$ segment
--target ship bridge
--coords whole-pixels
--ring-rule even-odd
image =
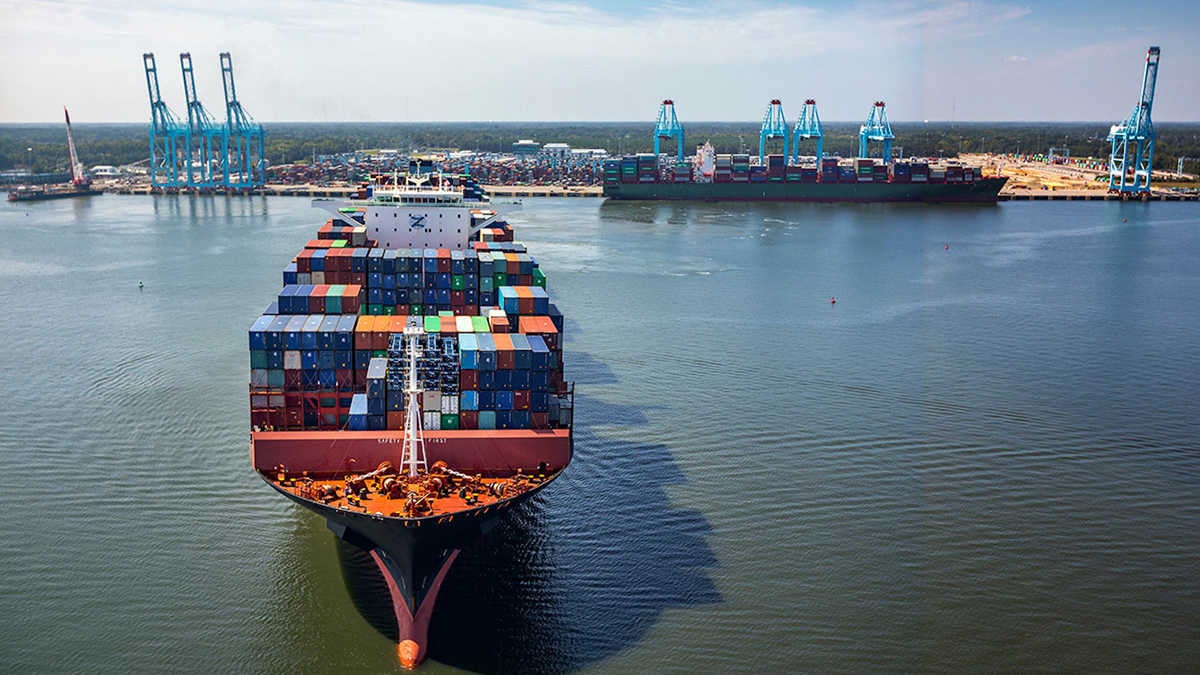
[[[403,186],[395,189],[374,189],[371,196],[366,199],[339,200],[326,198],[313,200],[312,205],[331,214],[335,219],[353,227],[366,226],[366,236],[377,241],[381,247],[391,249],[405,248],[466,250],[478,236],[480,230],[491,225],[499,216],[494,210],[481,208],[489,204],[485,201],[466,201],[460,191]],[[361,224],[351,216],[356,213],[363,213],[364,220]]]

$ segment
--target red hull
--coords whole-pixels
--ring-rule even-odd
[[[371,470],[386,460],[397,464],[403,444],[404,431],[385,431],[252,432],[251,437],[251,458],[256,471],[270,471],[282,463],[292,472],[307,471],[315,475],[337,475]],[[464,430],[424,432],[426,460],[431,464],[441,459],[456,470],[472,473],[511,473],[519,469],[529,470],[544,461],[555,470],[565,467],[571,458],[571,431],[567,429],[538,430],[521,429],[517,430]]]

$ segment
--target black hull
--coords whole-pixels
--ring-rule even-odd
[[[408,605],[414,612],[426,597],[433,578],[451,552],[469,545],[496,527],[503,513],[519,506],[554,481],[551,479],[522,494],[486,507],[455,514],[448,523],[444,517],[410,518],[397,518],[378,516],[331,506],[302,498],[267,481],[277,491],[303,507],[325,518],[328,527],[339,538],[366,551],[381,550],[396,564],[401,576],[397,581]]]
[[[707,201],[854,202],[995,203],[1008,178],[982,178],[971,183],[804,183],[799,182],[735,183],[635,183],[605,184],[603,193],[605,197],[616,200]]]
[[[271,482],[266,482],[289,499],[324,518],[329,529],[340,539],[370,553],[389,587],[399,631],[398,657],[401,665],[408,669],[416,667],[424,658],[428,641],[428,628],[438,593],[448,571],[461,550],[497,527],[505,513],[519,507],[551,483],[556,475],[526,492],[494,504],[448,516],[417,518],[395,518],[352,511],[301,498]]]
[[[91,189],[86,190],[81,190],[61,192],[9,192],[8,201],[14,202],[39,201],[97,195],[103,194],[101,190]]]

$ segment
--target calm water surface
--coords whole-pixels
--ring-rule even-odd
[[[544,268],[567,323],[568,368],[579,390],[577,458],[562,480],[456,564],[434,619],[428,672],[936,671],[1037,669],[1183,671],[1200,667],[1200,209],[1190,204],[1050,203],[973,207],[605,204],[591,200],[528,200],[512,220]],[[248,469],[246,329],[278,288],[281,268],[324,218],[304,200],[105,197],[0,208],[0,290],[5,318],[0,362],[10,411],[0,419],[0,670],[47,672],[393,672],[395,634],[384,586],[362,555],[338,545],[319,519],[279,499]]]

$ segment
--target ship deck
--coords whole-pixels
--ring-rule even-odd
[[[388,472],[365,476],[315,477],[306,474],[298,476],[289,474],[286,468],[262,472],[265,479],[274,486],[299,498],[353,511],[396,518],[437,518],[487,508],[518,496],[552,480],[556,476],[544,467],[534,468],[531,473],[518,472],[509,476],[474,476],[446,470],[436,464],[431,472],[422,471],[415,477]]]

